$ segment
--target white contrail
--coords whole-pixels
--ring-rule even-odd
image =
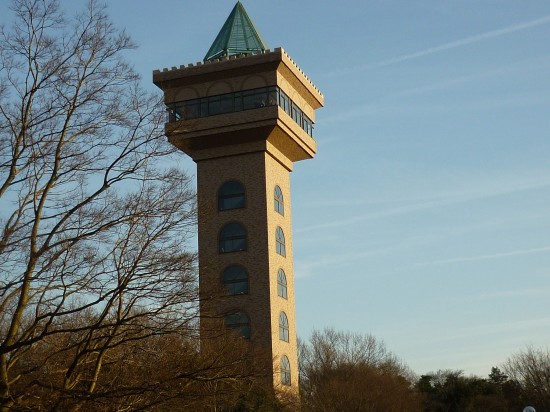
[[[492,182],[489,190],[485,184],[476,190],[471,183],[469,187],[469,191],[445,194],[440,197],[431,196],[424,200],[420,199],[412,203],[394,207],[388,207],[374,211],[350,216],[325,222],[310,226],[295,229],[294,234],[303,233],[347,225],[356,225],[366,221],[412,213],[419,211],[467,202],[485,199],[498,196],[512,194],[524,191],[544,188],[550,186],[550,180],[536,180],[530,179],[524,181],[520,180],[516,182],[505,181],[505,184]]]
[[[508,34],[528,29],[545,24],[550,23],[550,15],[527,22],[521,23],[503,28],[471,36],[458,40],[433,47],[412,53],[407,54],[375,63],[354,67],[347,70],[336,71],[329,74],[329,76],[341,75],[348,73],[362,71],[374,68],[383,67],[410,60],[419,58],[436,53],[464,46]]]
[[[506,252],[492,254],[482,255],[470,257],[461,257],[442,260],[421,264],[419,265],[425,265],[442,264],[462,262],[483,260],[490,259],[495,259],[505,257],[521,255],[537,253],[550,251],[550,246],[536,248],[524,250],[518,250]]]

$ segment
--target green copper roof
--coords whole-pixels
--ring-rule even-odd
[[[203,61],[210,61],[225,56],[244,53],[246,54],[268,50],[266,45],[241,3],[238,1],[217,36],[205,57]]]

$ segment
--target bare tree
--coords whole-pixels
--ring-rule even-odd
[[[388,351],[383,343],[370,335],[355,334],[335,331],[334,329],[327,329],[322,332],[315,331],[308,342],[301,342],[299,348],[300,378],[300,390],[304,410],[333,412],[340,411],[415,411],[420,410],[419,400],[413,388],[413,373],[394,355]]]
[[[158,390],[158,382],[151,382],[145,387],[127,372],[137,373],[139,360],[161,356],[155,346],[178,348],[196,368],[186,378],[202,373],[208,364],[197,364],[196,332],[197,304],[194,254],[188,252],[188,242],[196,220],[195,197],[189,177],[169,166],[173,149],[167,144],[163,135],[164,114],[158,97],[141,90],[138,77],[122,55],[134,46],[127,35],[110,24],[104,9],[92,0],[79,15],[67,19],[56,0],[18,0],[13,2],[14,26],[0,29],[0,411],[32,408],[34,397],[47,397],[50,409],[81,409],[93,399],[111,400],[119,396],[138,403],[143,393]],[[183,377],[180,369],[165,379]]]
[[[550,410],[550,351],[547,349],[540,349],[529,347],[523,351],[511,356],[503,365],[503,369],[510,379],[518,383],[521,389],[521,397],[525,404],[533,406],[537,410]]]

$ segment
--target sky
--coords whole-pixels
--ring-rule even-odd
[[[319,148],[316,159],[297,163],[291,176],[297,332],[305,340],[313,330],[332,326],[337,330],[372,334],[419,374],[446,368],[484,376],[510,356],[528,347],[549,348],[550,339],[550,3],[546,0],[381,0],[375,1],[353,0],[245,0],[241,1],[269,47],[282,47],[325,95],[325,107],[317,111],[314,136]],[[143,78],[143,85],[153,91],[152,70],[201,61],[236,2],[232,0],[165,0],[161,2],[110,0],[108,11],[116,25],[124,27],[140,48],[127,55]],[[182,154],[181,166],[194,175],[196,165]],[[85,1],[63,0],[61,5],[74,9]],[[0,20],[6,21],[6,0],[1,0]]]

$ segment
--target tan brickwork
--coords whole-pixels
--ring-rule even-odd
[[[207,338],[216,337],[225,314],[235,311],[243,311],[250,317],[251,346],[267,356],[265,367],[272,378],[273,387],[279,391],[298,392],[298,370],[291,210],[290,177],[294,161],[312,158],[316,151],[316,142],[279,107],[272,106],[167,124],[166,131],[170,142],[192,157],[197,164],[198,221],[201,330],[202,346],[208,345]],[[154,82],[163,90],[166,104],[186,100],[267,86],[278,85],[311,120],[315,118],[315,110],[323,105],[323,96],[286,53],[280,48],[272,52],[222,59],[213,63],[182,66],[153,73]],[[219,234],[224,225],[232,222],[240,222],[247,229],[247,248],[243,252],[219,253]],[[244,295],[228,296],[221,286],[222,271],[231,264],[239,264],[247,269],[249,276],[249,293]],[[218,211],[218,190],[223,183],[231,180],[241,181],[246,190],[246,204],[244,208]],[[289,357],[291,372],[291,387],[281,385],[280,362],[283,355]],[[289,343],[279,338],[279,316],[282,311],[287,315],[289,326]],[[285,234],[286,257],[276,253],[276,231],[279,226]],[[287,299],[278,296],[278,271],[281,267],[287,277]],[[280,186],[284,199],[284,216],[275,211],[274,187]]]
[[[297,389],[297,374],[298,370],[297,351],[294,277],[291,214],[290,177],[289,171],[267,153],[266,158],[266,191],[268,210],[267,218],[268,224],[268,243],[270,266],[270,287],[272,342],[274,361],[274,369],[276,376],[280,369],[280,359],[284,354],[289,358],[291,369],[291,385]],[[289,328],[289,343],[279,339],[279,316],[282,310],[288,316]],[[287,278],[287,299],[279,297],[277,287],[278,283],[277,276],[279,267],[284,270]],[[286,256],[284,257],[276,253],[276,227],[282,227],[285,236]],[[284,204],[284,216],[274,211],[274,191],[276,184],[282,189]],[[275,382],[280,387],[280,377],[276,377]]]

